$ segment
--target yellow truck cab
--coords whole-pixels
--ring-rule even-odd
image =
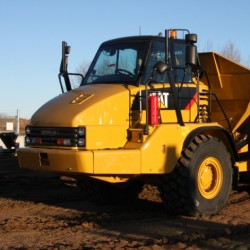
[[[100,47],[79,87],[73,90],[67,67],[70,48],[64,41],[62,48],[62,60],[59,77],[63,93],[52,99],[37,110],[31,119],[30,125],[26,127],[25,148],[18,149],[17,154],[20,167],[33,170],[58,173],[76,178],[86,198],[98,200],[103,199],[114,202],[127,202],[137,197],[144,183],[153,183],[158,186],[168,212],[187,214],[215,214],[225,205],[234,179],[238,179],[239,173],[250,170],[248,145],[250,135],[249,70],[215,53],[204,53],[199,55],[196,48],[197,36],[186,30],[171,29],[165,31],[165,36],[140,36],[120,38],[104,42]],[[233,87],[240,82],[246,90],[236,94],[232,92]],[[60,79],[64,79],[64,85]]]

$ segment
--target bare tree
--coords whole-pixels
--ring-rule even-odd
[[[241,60],[241,55],[239,50],[234,43],[230,40],[226,43],[226,44],[224,48],[221,50],[221,54],[226,57],[237,62],[240,62]]]
[[[246,59],[244,64],[249,68],[250,68],[250,54],[247,59]]]
[[[208,40],[203,50],[204,52],[207,51],[212,51],[213,49],[213,43],[212,42]]]
[[[76,72],[82,74],[84,77],[89,67],[90,63],[82,63],[76,68]]]
[[[90,63],[83,63],[81,64],[77,67],[75,72],[84,76],[85,76],[86,73],[89,67]],[[73,88],[77,88],[81,84],[82,78],[83,77],[77,76],[72,76],[71,74],[70,79],[71,83]]]

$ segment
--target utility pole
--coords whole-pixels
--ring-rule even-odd
[[[17,109],[16,122],[16,134],[20,135],[19,134],[20,130],[20,118],[19,109]]]

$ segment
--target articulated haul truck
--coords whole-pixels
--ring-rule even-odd
[[[21,168],[39,171],[53,172],[76,178],[82,190],[84,197],[94,200],[106,200],[110,202],[129,202],[137,197],[145,183],[157,185],[168,213],[174,213],[192,215],[208,215],[215,214],[225,205],[233,184],[237,183],[241,175],[250,171],[250,70],[214,52],[204,53],[197,53],[197,35],[182,29],[167,29],[164,36],[139,36],[119,38],[102,43],[79,87],[72,88],[71,77],[67,70],[69,47],[65,41],[62,45],[62,60],[59,76],[62,93],[39,108],[32,117],[30,125],[26,127],[25,147],[17,150],[19,164]]]

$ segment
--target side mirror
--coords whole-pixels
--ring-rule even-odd
[[[164,62],[162,61],[158,61],[154,66],[154,71],[155,71],[160,74],[162,74],[168,69],[168,65]]]
[[[67,44],[64,40],[62,43],[62,56],[60,68],[60,72],[58,76],[59,78],[60,85],[63,93],[64,93],[64,90],[63,85],[61,81],[61,76],[63,77],[65,82],[66,90],[69,91],[72,89],[71,84],[69,77],[69,74],[67,70],[68,64],[68,56],[70,52],[70,49],[71,47],[67,45]]]
[[[60,69],[60,73],[64,73],[67,72],[68,62],[68,56],[70,53],[70,51],[71,47],[67,45],[67,44],[64,40],[62,43],[62,59]]]
[[[186,45],[187,43],[186,50],[186,65],[195,66],[197,65],[197,49],[196,45],[194,45],[197,41],[197,35],[195,34],[186,34],[185,39]]]
[[[185,39],[186,43],[191,43],[192,44],[197,43],[197,34],[191,34],[189,33],[185,35]]]
[[[189,44],[188,46],[187,44],[186,51],[186,65],[194,66],[197,65],[197,47],[194,45]]]

